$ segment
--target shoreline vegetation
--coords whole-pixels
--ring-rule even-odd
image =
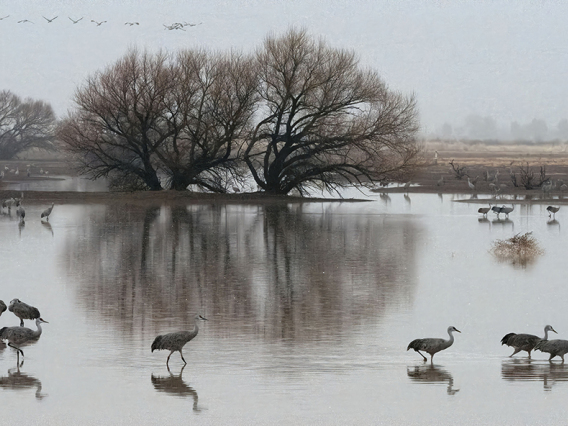
[[[555,182],[562,180],[568,184],[568,160],[567,143],[517,144],[493,144],[457,142],[425,142],[423,146],[424,166],[410,178],[410,187],[404,188],[405,182],[392,182],[386,187],[377,186],[372,192],[379,193],[406,193],[457,194],[472,195],[470,199],[455,200],[461,202],[483,204],[519,204],[523,203],[546,204],[568,204],[568,190],[561,191],[558,187],[546,194],[539,188],[528,190],[522,187],[513,187],[510,172],[518,173],[519,167],[529,165],[538,174],[541,166],[545,167],[546,175]],[[334,202],[359,202],[370,201],[363,196],[354,198],[306,197],[287,195],[273,195],[261,192],[246,192],[222,194],[201,192],[166,190],[156,191],[112,192],[39,191],[24,191],[26,201],[47,201],[59,203],[85,202],[92,203],[120,202],[141,203],[183,203],[248,204]],[[70,162],[51,157],[34,159],[28,158],[0,162],[0,166],[24,170],[32,162],[32,175],[28,177],[25,173],[15,176],[8,173],[0,182],[0,199],[20,196],[22,191],[5,189],[8,183],[23,183],[41,180],[57,180],[64,176],[77,177]],[[488,182],[482,176],[487,171],[493,175],[499,170],[499,183],[504,185],[498,194],[492,193]],[[452,160],[466,171],[467,175],[460,179],[456,179],[449,163]],[[468,187],[467,177],[473,179],[479,175],[475,191]],[[50,174],[39,174],[40,169]],[[438,184],[443,175],[444,184]]]

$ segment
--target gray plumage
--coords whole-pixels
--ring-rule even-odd
[[[5,310],[6,312],[7,307],[5,303],[1,300],[0,301],[0,317]]]
[[[54,205],[54,203],[52,203],[51,207],[48,208],[41,213],[41,218],[45,218],[44,217],[49,221],[49,217],[52,212]]]
[[[151,351],[158,350],[169,350],[171,351],[167,359],[166,365],[168,365],[170,358],[174,351],[179,351],[184,364],[187,364],[183,356],[182,349],[184,345],[194,338],[198,333],[198,322],[201,320],[208,320],[200,315],[195,315],[194,319],[195,321],[193,330],[176,332],[157,336],[151,346]]]
[[[568,351],[568,340],[554,339],[556,340],[542,340],[536,345],[534,349],[539,351],[548,353],[550,354],[549,361],[551,361],[554,357],[559,356],[562,358],[562,363],[564,363],[564,356]]]
[[[546,325],[544,329],[544,338],[541,338],[535,335],[510,333],[504,336],[501,341],[502,345],[506,345],[515,348],[514,352],[509,356],[511,357],[521,351],[527,351],[529,360],[531,357],[531,351],[535,349],[536,345],[542,340],[548,340],[548,331],[552,331],[557,333],[551,325]]]
[[[20,325],[22,328],[24,325],[24,319],[28,319],[33,320],[40,318],[40,313],[38,309],[23,302],[18,299],[13,299],[10,303],[8,310],[16,315],[21,320]]]
[[[487,213],[491,210],[491,204],[489,204],[489,207],[485,207],[481,208],[478,209],[478,213],[482,213],[484,217],[485,215],[486,217]]]
[[[547,210],[549,213],[549,218],[553,214],[555,218],[555,213],[559,211],[560,207],[549,206],[548,205]]]
[[[510,213],[514,210],[514,205],[513,205],[510,207],[502,206],[500,210],[500,213],[502,213],[506,214],[507,219],[508,218]]]
[[[9,346],[15,349],[24,356],[23,351],[18,347],[24,344],[37,339],[41,336],[42,332],[41,323],[48,323],[41,318],[37,318],[36,321],[37,330],[33,330],[25,327],[20,326],[10,327],[4,327],[0,329],[0,340],[7,340]]]
[[[453,344],[454,340],[453,331],[461,332],[451,325],[447,330],[450,337],[451,338],[447,340],[439,338],[426,338],[413,340],[407,347],[407,352],[409,349],[413,349],[421,355],[424,359],[425,362],[427,359],[420,351],[428,352],[431,356],[431,362],[433,362],[433,358],[434,354],[449,347]]]

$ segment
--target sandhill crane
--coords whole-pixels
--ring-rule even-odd
[[[444,181],[444,176],[440,176],[442,177],[437,181],[437,186],[443,186],[445,182]]]
[[[469,188],[473,190],[474,192],[476,188],[476,187],[474,183],[471,182],[469,176],[467,179]]]
[[[24,356],[23,351],[18,347],[31,341],[36,340],[41,336],[42,332],[41,323],[49,323],[41,318],[36,318],[36,324],[37,330],[33,330],[22,326],[8,327],[3,327],[0,331],[0,340],[7,340],[9,346],[17,350],[19,359],[19,352]]]
[[[549,194],[552,189],[552,182],[549,180],[544,183],[543,183],[541,187],[543,194],[544,195],[545,195]]]
[[[542,340],[536,345],[534,349],[539,351],[548,353],[550,354],[549,361],[551,361],[554,357],[559,356],[562,358],[562,363],[564,363],[564,356],[568,351],[568,340],[554,339],[556,340]]]
[[[41,16],[45,19],[46,19],[47,22],[50,23],[56,19],[57,19],[58,16],[55,17],[51,19],[44,17],[46,16]]]
[[[548,340],[548,332],[551,331],[557,333],[551,325],[546,325],[544,329],[544,336],[542,339],[536,335],[526,334],[522,334],[510,333],[504,336],[501,340],[501,344],[509,346],[514,348],[514,352],[509,356],[512,357],[517,353],[521,351],[527,351],[529,360],[531,357],[531,352],[535,347],[541,340]]]
[[[502,213],[506,214],[507,219],[512,211],[514,211],[514,205],[510,206],[512,207],[507,207],[503,205],[500,210],[500,213]]]
[[[126,22],[125,25],[133,26],[134,25],[139,25],[139,23],[137,22]]]
[[[5,310],[6,312],[7,307],[5,303],[1,300],[0,301],[0,317]]]
[[[194,338],[198,333],[198,322],[201,320],[208,320],[200,315],[195,315],[194,320],[194,327],[192,331],[181,331],[157,336],[151,346],[151,351],[158,350],[169,350],[171,351],[167,359],[166,365],[168,366],[169,360],[174,351],[179,351],[184,364],[187,364],[183,356],[182,349],[184,345]]]
[[[11,15],[6,15],[8,16],[1,17],[0,20],[2,20],[7,18]]]
[[[453,331],[462,333],[454,327],[450,326],[447,330],[450,337],[449,340],[438,338],[426,338],[413,340],[407,347],[407,352],[409,349],[413,349],[421,355],[424,359],[425,362],[427,359],[420,351],[425,351],[431,355],[431,363],[433,363],[433,358],[434,354],[449,347],[453,344],[454,340]]]
[[[14,206],[16,202],[14,198],[9,198],[11,199],[7,199],[3,200],[2,204],[2,208],[8,208],[8,210],[10,213],[12,206]]]
[[[100,22],[93,20],[90,21],[96,24],[96,26],[101,26],[102,24],[108,22],[106,21],[102,21]]]
[[[409,187],[410,187],[411,183],[410,179],[409,181],[405,183],[403,187],[406,192],[407,192]]]
[[[482,215],[484,216],[488,215],[487,214],[491,209],[491,204],[489,204],[489,207],[483,207],[478,209],[478,213],[484,214]]]
[[[548,205],[547,210],[549,213],[549,217],[551,217],[551,214],[554,215],[554,219],[555,217],[555,213],[559,211],[560,207],[549,206]]]
[[[18,23],[30,23],[34,24],[33,22],[26,19],[18,21]]]
[[[51,207],[48,208],[41,213],[41,219],[43,219],[45,217],[47,221],[49,221],[49,217],[52,212],[54,205],[54,203],[52,203]]]
[[[16,212],[17,217],[19,217],[21,223],[25,221],[25,210],[23,206],[23,205],[20,204],[17,209]]]
[[[18,299],[13,299],[10,303],[8,310],[16,315],[20,320],[20,326],[23,327],[24,325],[24,319],[28,319],[32,320],[40,318],[40,313],[38,309],[23,302]]]
[[[19,167],[17,167],[14,173],[17,177],[19,174]]]
[[[76,24],[83,19],[83,17],[79,18],[81,19],[75,20],[70,17],[67,17],[74,23],[72,24]]]

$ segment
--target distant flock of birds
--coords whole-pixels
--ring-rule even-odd
[[[548,340],[548,332],[551,331],[557,333],[551,325],[546,325],[544,329],[544,337],[541,338],[535,335],[510,333],[506,334],[501,340],[501,344],[512,347],[515,351],[509,356],[512,357],[520,351],[527,351],[529,360],[531,357],[531,351],[538,350],[544,353],[550,353],[549,362],[556,356],[560,356],[564,364],[564,356],[568,351],[568,340],[556,339]],[[450,337],[449,339],[435,338],[429,338],[415,339],[408,345],[407,350],[412,349],[421,355],[426,362],[427,359],[420,351],[430,354],[431,358],[431,363],[433,363],[433,356],[437,353],[450,347],[454,342],[453,332],[461,332],[451,325],[447,330]]]
[[[478,213],[480,213],[486,217],[489,212],[492,211],[496,214],[498,218],[501,213],[505,214],[507,219],[510,213],[514,211],[514,205],[511,205],[511,208],[504,205],[500,207],[495,205],[493,207],[490,203],[488,207],[483,207],[478,209]],[[555,218],[555,214],[560,210],[560,206],[548,206],[546,210],[548,211],[550,217]]]
[[[7,166],[5,166],[3,170],[0,170],[0,180],[4,178],[7,174],[11,174],[17,177],[20,177],[20,172],[19,167],[18,165],[15,169]],[[28,164],[26,167],[26,173],[27,177],[31,177],[32,175],[31,168],[36,165],[34,164]],[[45,175],[45,176],[49,175],[49,171],[44,171],[43,168],[40,168],[39,173],[41,175]]]
[[[176,22],[169,25],[163,24],[166,30],[180,30],[185,31],[184,27],[194,27],[202,24],[202,22],[198,23],[199,24],[183,22],[184,23]],[[42,16],[47,22],[49,24],[56,20],[60,16],[56,16],[52,18],[49,18],[42,15]],[[95,24],[97,27],[103,24],[109,22],[105,20],[103,21],[97,21],[92,19],[90,22]],[[26,23],[35,24],[31,20],[24,19],[17,21],[18,24],[22,24]],[[75,19],[68,17],[72,24],[76,24],[83,20],[84,18]],[[125,22],[124,25],[133,26],[137,26],[141,24],[138,22]],[[0,17],[0,21],[1,21],[10,17],[10,15],[5,15],[7,16]]]

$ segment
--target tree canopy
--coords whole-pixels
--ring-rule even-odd
[[[49,104],[39,100],[27,99],[23,100],[18,96],[9,91],[5,90],[0,92],[0,158],[6,160],[12,159],[20,153],[32,148],[49,149],[53,148],[54,133],[56,118],[52,108]]]
[[[316,39],[303,30],[291,29],[282,36],[268,36],[253,56],[235,52],[215,53],[197,49],[182,51],[175,55],[161,52],[154,54],[132,50],[114,64],[90,77],[77,91],[75,97],[77,108],[60,124],[58,136],[81,163],[82,172],[94,178],[108,176],[116,187],[158,190],[164,188],[183,190],[191,184],[208,191],[224,192],[236,181],[254,181],[260,190],[277,194],[287,194],[294,190],[304,195],[314,188],[331,190],[350,185],[373,185],[378,181],[406,173],[416,167],[419,151],[415,137],[419,125],[415,98],[390,90],[374,70],[362,68],[354,51],[330,47],[324,40]]]

